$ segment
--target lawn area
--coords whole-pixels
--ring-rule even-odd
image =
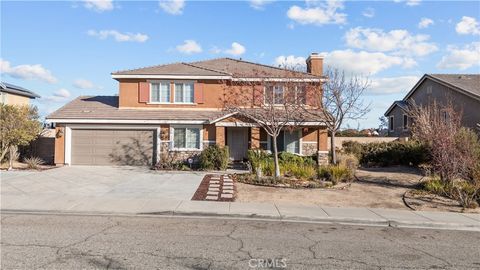
[[[289,203],[338,207],[363,207],[380,208],[409,209],[404,203],[402,199],[404,193],[408,190],[412,190],[421,181],[422,177],[421,173],[418,169],[398,166],[399,167],[373,168],[362,168],[357,170],[356,175],[359,180],[353,182],[348,186],[342,189],[295,189],[266,187],[237,183],[237,201],[242,202],[262,202]],[[459,211],[462,209],[454,206],[433,208],[435,207],[424,206],[420,210]]]

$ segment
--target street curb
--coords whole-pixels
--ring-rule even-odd
[[[195,212],[175,212],[171,211],[149,212],[138,213],[118,212],[91,212],[59,211],[37,210],[27,210],[1,209],[0,214],[12,214],[16,213],[25,214],[41,214],[64,215],[121,216],[132,216],[153,217],[157,216],[164,217],[180,217],[203,218],[223,218],[232,219],[255,220],[259,220],[283,222],[303,222],[325,224],[336,224],[345,225],[364,226],[381,227],[404,228],[429,229],[453,230],[466,231],[475,231],[480,232],[480,225],[478,226],[453,223],[423,222],[404,222],[392,220],[340,218],[334,218],[330,217],[324,218],[294,217],[287,217],[251,214],[225,214],[217,213]]]

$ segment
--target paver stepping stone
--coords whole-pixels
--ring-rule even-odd
[[[210,188],[209,187],[208,192],[219,192],[219,188]]]
[[[219,181],[212,181],[212,180],[208,183],[213,184],[219,184]]]
[[[210,184],[209,187],[217,188],[221,186],[218,184]]]
[[[222,198],[233,198],[233,194],[223,194],[222,192],[221,197]]]
[[[222,191],[223,190],[233,190],[233,187],[223,187]]]
[[[215,196],[218,196],[219,192],[220,191],[209,191],[208,190],[207,195]]]
[[[233,190],[225,190],[225,188],[222,192],[222,194],[233,194]]]
[[[223,183],[224,186],[233,186],[233,183]]]
[[[218,200],[218,196],[206,196],[206,200]]]

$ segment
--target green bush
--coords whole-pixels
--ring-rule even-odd
[[[228,166],[229,158],[229,152],[227,147],[220,147],[217,145],[211,145],[203,150],[200,156],[200,168],[204,170],[226,170]]]
[[[347,167],[339,164],[340,165],[325,165],[320,167],[318,173],[319,178],[324,179],[331,181],[334,185],[340,182],[348,182],[353,180],[354,178],[354,171],[353,171]]]
[[[428,147],[421,143],[416,141],[410,141],[402,142],[398,141],[386,142],[376,142],[363,144],[356,142],[348,141],[343,143],[343,152],[355,155],[359,160],[361,164],[368,166],[388,166],[397,165],[416,166],[429,161],[429,154]]]

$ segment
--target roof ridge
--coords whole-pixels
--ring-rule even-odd
[[[225,57],[225,59],[246,63],[250,64],[257,65],[265,67],[277,69],[277,70],[288,71],[298,73],[311,75],[315,76],[316,75],[307,72],[292,70],[285,68],[277,67],[270,65],[248,61],[241,59],[236,59],[228,57]]]
[[[167,63],[154,65],[141,67],[137,68],[121,70],[118,70],[110,73],[112,74],[124,72],[134,71],[136,70],[148,68],[153,68],[165,66],[169,65],[178,64],[183,64],[183,62],[170,62],[172,63]]]
[[[232,75],[231,73],[224,72],[217,70],[213,69],[200,66],[195,65],[191,63],[182,62],[182,64],[183,64],[197,68],[203,69],[209,71],[220,73],[227,75],[233,76]],[[197,62],[192,62],[195,63]]]

